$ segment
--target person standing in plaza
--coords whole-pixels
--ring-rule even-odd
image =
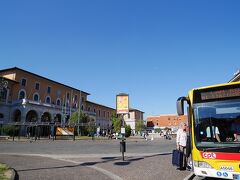
[[[187,165],[186,149],[187,141],[187,125],[186,123],[182,123],[181,122],[180,127],[177,132],[176,143],[178,151],[179,149],[182,153],[183,151],[183,166],[179,168],[181,169],[179,170],[185,170]]]

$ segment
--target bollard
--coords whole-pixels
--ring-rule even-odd
[[[120,152],[122,152],[122,159],[124,162],[124,152],[126,152],[126,143],[123,139],[120,143]]]
[[[121,141],[120,144],[120,152],[126,152],[126,142],[125,141]]]

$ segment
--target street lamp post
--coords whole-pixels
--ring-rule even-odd
[[[121,93],[116,96],[116,106],[117,114],[119,114],[121,118],[122,124],[121,131],[122,137],[122,141],[120,143],[120,152],[122,152],[122,159],[124,162],[124,152],[126,152],[126,148],[125,135],[124,118],[124,115],[129,113],[129,95],[124,93]]]

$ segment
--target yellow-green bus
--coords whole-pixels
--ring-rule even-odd
[[[177,109],[178,115],[184,115],[185,103],[189,104],[187,110],[188,112],[191,142],[191,152],[193,164],[193,170],[195,175],[200,176],[228,179],[240,179],[240,82],[231,83],[221,84],[199,88],[192,89],[187,96],[178,98],[177,103]]]

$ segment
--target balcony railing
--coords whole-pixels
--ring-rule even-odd
[[[63,111],[65,111],[65,108],[67,112],[69,112],[71,108],[71,112],[75,112],[79,110],[80,109],[76,108],[71,107],[73,108],[62,106],[56,105],[54,104],[42,103],[38,101],[35,101],[26,99],[23,99],[15,101],[11,104],[16,105],[23,105],[30,104],[40,106],[56,109]],[[88,111],[84,111],[82,110],[80,111],[90,116],[96,116],[96,113],[94,112]]]

